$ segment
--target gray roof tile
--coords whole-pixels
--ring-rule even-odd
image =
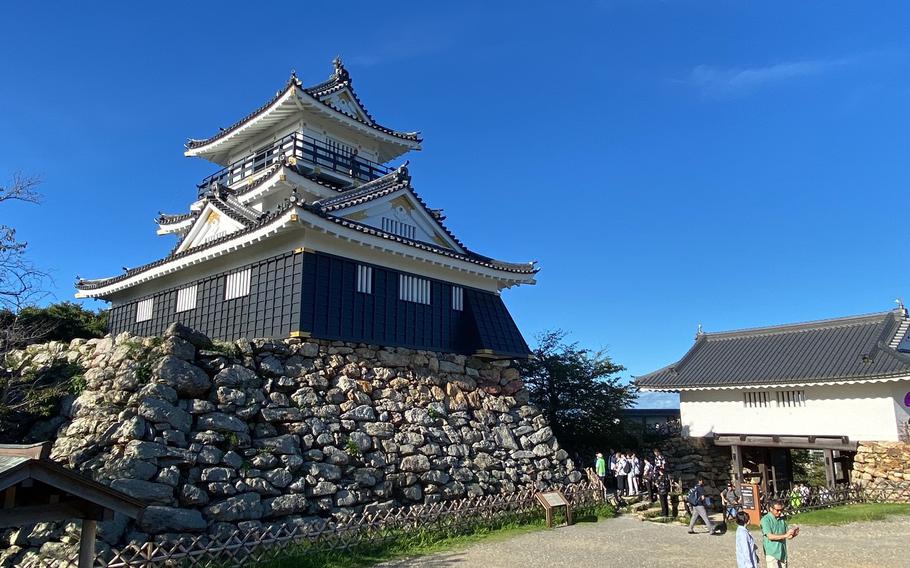
[[[641,388],[671,390],[684,388],[715,387],[864,380],[910,374],[910,355],[893,349],[889,345],[908,315],[902,308],[883,313],[728,332],[699,334],[693,346],[679,362],[638,378],[634,381]]]

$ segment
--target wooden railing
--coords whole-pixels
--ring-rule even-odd
[[[436,531],[448,535],[466,534],[481,528],[494,529],[513,522],[526,522],[541,516],[542,512],[535,497],[536,489],[526,489],[511,494],[459,499],[361,514],[341,519],[309,519],[305,522],[274,525],[248,531],[234,531],[228,534],[187,537],[172,541],[131,545],[99,555],[95,566],[106,568],[147,568],[163,566],[202,566],[223,567],[247,565],[292,554],[361,549],[380,546],[413,531]],[[566,486],[563,491],[578,511],[603,504],[603,491],[595,482]]]
[[[833,488],[799,486],[788,490],[763,494],[761,507],[762,513],[767,512],[774,501],[779,499],[784,505],[786,515],[791,515],[806,511],[831,507],[841,505],[861,503],[869,500],[870,494],[862,485],[840,485]]]
[[[292,157],[302,161],[302,165],[308,166],[313,169],[328,170],[364,182],[370,181],[391,172],[389,167],[358,156],[355,151],[348,151],[339,147],[331,147],[324,142],[298,132],[294,132],[251,155],[235,162],[207,177],[198,186],[200,195],[216,183],[226,186],[230,186],[263,170],[282,159]]]

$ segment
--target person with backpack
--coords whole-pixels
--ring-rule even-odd
[[[689,524],[688,533],[695,534],[694,528],[698,518],[701,518],[707,527],[710,534],[715,534],[716,528],[709,518],[706,509],[706,496],[704,488],[704,480],[700,478],[695,486],[691,488],[687,496],[687,501],[691,508],[691,519]]]

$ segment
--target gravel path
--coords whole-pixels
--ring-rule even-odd
[[[736,566],[733,531],[721,536],[706,535],[704,525],[698,525],[696,535],[687,534],[685,526],[642,522],[630,516],[596,522],[581,523],[572,527],[539,531],[496,542],[481,542],[464,549],[378,565],[387,568],[438,568],[461,567],[507,568],[540,566],[603,567],[669,567],[692,568],[708,566]],[[910,517],[892,517],[883,521],[856,523],[838,526],[803,526],[800,536],[788,543],[791,568],[832,566],[855,568],[910,568]],[[759,534],[753,532],[760,547]]]

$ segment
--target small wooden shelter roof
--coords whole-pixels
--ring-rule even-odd
[[[78,518],[100,520],[109,519],[114,511],[136,519],[144,509],[143,503],[53,462],[48,459],[50,443],[28,445],[0,445],[0,491],[3,495],[0,511],[0,528],[19,526],[30,523]]]

